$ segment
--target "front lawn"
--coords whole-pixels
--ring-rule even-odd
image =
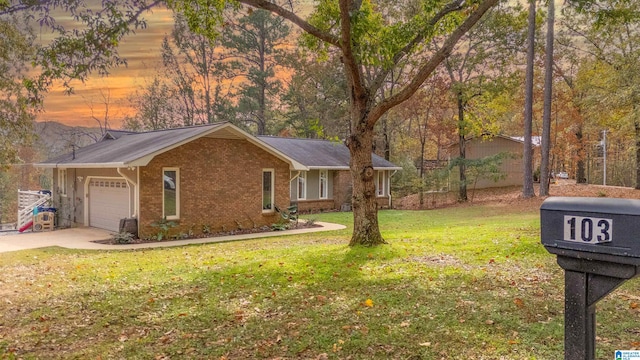
[[[384,211],[380,213],[381,228],[389,245],[372,248],[348,248],[351,227],[345,231],[153,250],[113,252],[72,251],[56,248],[0,254],[0,358],[155,359],[244,359],[248,358],[329,359],[559,359],[563,358],[563,272],[539,243],[538,209],[522,212],[487,205],[430,211]],[[640,281],[634,280],[617,290],[598,306],[597,359],[613,359],[613,350],[640,348]],[[313,216],[316,220],[351,224],[351,213],[332,213]]]

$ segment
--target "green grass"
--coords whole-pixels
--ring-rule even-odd
[[[317,220],[348,224],[344,231],[155,250],[99,252],[65,250],[56,248],[0,254],[0,358],[104,358],[149,359],[179,358],[212,359],[277,358],[302,359],[561,359],[563,355],[563,272],[539,243],[538,209],[517,213],[481,206],[433,211],[380,211],[381,229],[389,245],[372,248],[348,248],[351,225],[350,213],[331,213],[314,216]],[[636,279],[617,290],[598,306],[598,359],[612,359],[614,350],[637,348],[640,335],[639,283]]]

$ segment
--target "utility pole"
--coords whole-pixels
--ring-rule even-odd
[[[606,187],[607,173],[607,145],[606,138],[607,130],[603,130],[603,143],[602,141],[603,149],[603,185],[605,185]]]

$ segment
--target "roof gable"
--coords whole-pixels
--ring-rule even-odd
[[[289,163],[292,168],[300,170],[306,170],[306,168],[279,151],[259,141],[254,137],[229,123],[225,122],[213,124],[145,132],[110,131],[98,142],[76,150],[75,152],[52,158],[36,165],[42,167],[90,168],[108,168],[142,166],[147,165],[155,156],[194,140],[206,136],[223,138],[244,139]]]

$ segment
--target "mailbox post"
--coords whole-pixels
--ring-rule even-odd
[[[565,271],[565,360],[595,360],[596,316],[596,303],[624,282],[640,274],[640,200],[591,198],[552,197],[544,201],[540,209],[541,223],[541,242],[550,253],[557,255],[557,262]]]

